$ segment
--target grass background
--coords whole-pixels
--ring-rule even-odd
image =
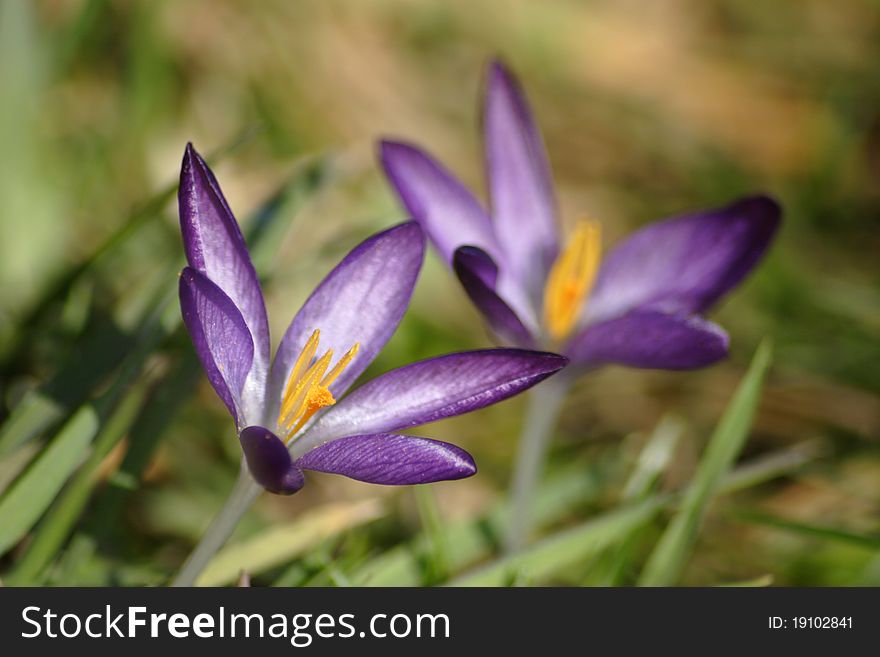
[[[438,583],[497,566],[491,583],[638,583],[670,518],[664,495],[688,486],[716,424],[763,336],[773,338],[774,363],[739,461],[773,472],[700,508],[701,530],[676,581],[689,584],[874,585],[880,583],[880,303],[877,256],[880,245],[880,5],[874,0],[752,2],[748,0],[423,2],[404,0],[305,2],[1,0],[0,10],[0,382],[0,572],[5,581],[71,584],[160,584],[175,570],[232,486],[240,452],[224,408],[199,372],[180,324],[174,291],[182,257],[172,192],[186,141],[215,156],[215,170],[235,213],[256,242],[255,257],[265,278],[272,333],[278,337],[310,290],[350,246],[403,216],[376,167],[374,141],[385,135],[417,140],[478,189],[482,189],[477,110],[484,67],[490,56],[502,55],[520,75],[545,135],[566,227],[585,213],[602,222],[607,245],[648,221],[762,191],[777,195],[786,210],[784,227],[767,261],[712,316],[731,332],[731,357],[718,366],[693,374],[609,369],[584,379],[567,402],[546,474],[539,545],[531,562],[496,562],[495,511],[507,483],[524,405],[522,398],[418,431],[468,448],[481,466],[477,477],[420,490],[383,488],[316,474],[293,499],[263,496],[238,531],[237,549],[215,568],[217,582],[228,582],[244,566],[259,584]],[[433,254],[424,269],[410,312],[370,373],[450,350],[482,347],[489,343],[478,316]],[[660,504],[633,519],[612,514]],[[662,456],[656,468],[643,458],[650,445]]]

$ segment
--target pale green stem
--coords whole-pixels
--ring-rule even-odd
[[[182,587],[193,586],[202,572],[217,552],[221,549],[233,532],[241,519],[256,499],[263,489],[252,478],[243,462],[238,480],[224,506],[211,523],[198,544],[170,584],[174,587]]]
[[[569,385],[568,377],[557,376],[537,386],[528,393],[528,403],[510,491],[510,514],[504,546],[507,553],[512,553],[521,549],[527,541],[531,528],[531,507],[538,481],[542,471],[549,442],[555,428]]]

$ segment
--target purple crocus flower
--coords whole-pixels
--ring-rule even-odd
[[[443,258],[454,268],[459,280],[496,335],[505,343],[531,348],[539,345],[568,355],[576,372],[612,363],[634,367],[679,370],[698,368],[718,361],[728,353],[728,337],[722,328],[700,316],[741,281],[761,259],[780,224],[780,208],[774,200],[763,196],[748,197],[721,208],[659,221],[633,233],[602,260],[599,224],[582,220],[566,243],[560,238],[551,174],[544,146],[517,80],[497,61],[490,66],[484,108],[484,149],[491,211],[487,211],[450,172],[419,148],[404,142],[383,141],[379,156],[388,178],[409,214],[420,223]]]
[[[477,471],[470,454],[451,444],[398,433],[411,427],[484,407],[527,389],[562,368],[567,360],[559,355],[515,349],[495,349],[451,354],[418,362],[383,374],[341,398],[391,337],[409,302],[424,255],[424,235],[416,222],[404,223],[371,237],[352,250],[312,293],[283,336],[274,359],[270,361],[270,340],[264,298],[239,227],[212,172],[190,144],[183,158],[179,196],[180,222],[188,265],[180,275],[180,299],[183,318],[208,378],[235,421],[248,469],[256,482],[271,493],[292,494],[304,486],[303,470],[337,473],[362,481],[384,484],[415,484],[468,477]]]

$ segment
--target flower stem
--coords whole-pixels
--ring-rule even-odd
[[[521,549],[527,541],[531,522],[531,505],[544,462],[550,438],[556,425],[569,385],[568,379],[558,376],[539,385],[528,393],[528,404],[519,446],[510,493],[510,518],[504,545],[506,553],[512,553]]]
[[[171,583],[171,587],[182,587],[193,586],[199,576],[213,557],[230,537],[240,520],[263,490],[252,478],[243,462],[239,477],[225,505],[211,523],[198,544]]]

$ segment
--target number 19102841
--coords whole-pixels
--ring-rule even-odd
[[[852,617],[815,616],[797,616],[785,618],[778,616],[770,616],[768,619],[768,627],[771,629],[852,629],[853,625],[853,621]]]

